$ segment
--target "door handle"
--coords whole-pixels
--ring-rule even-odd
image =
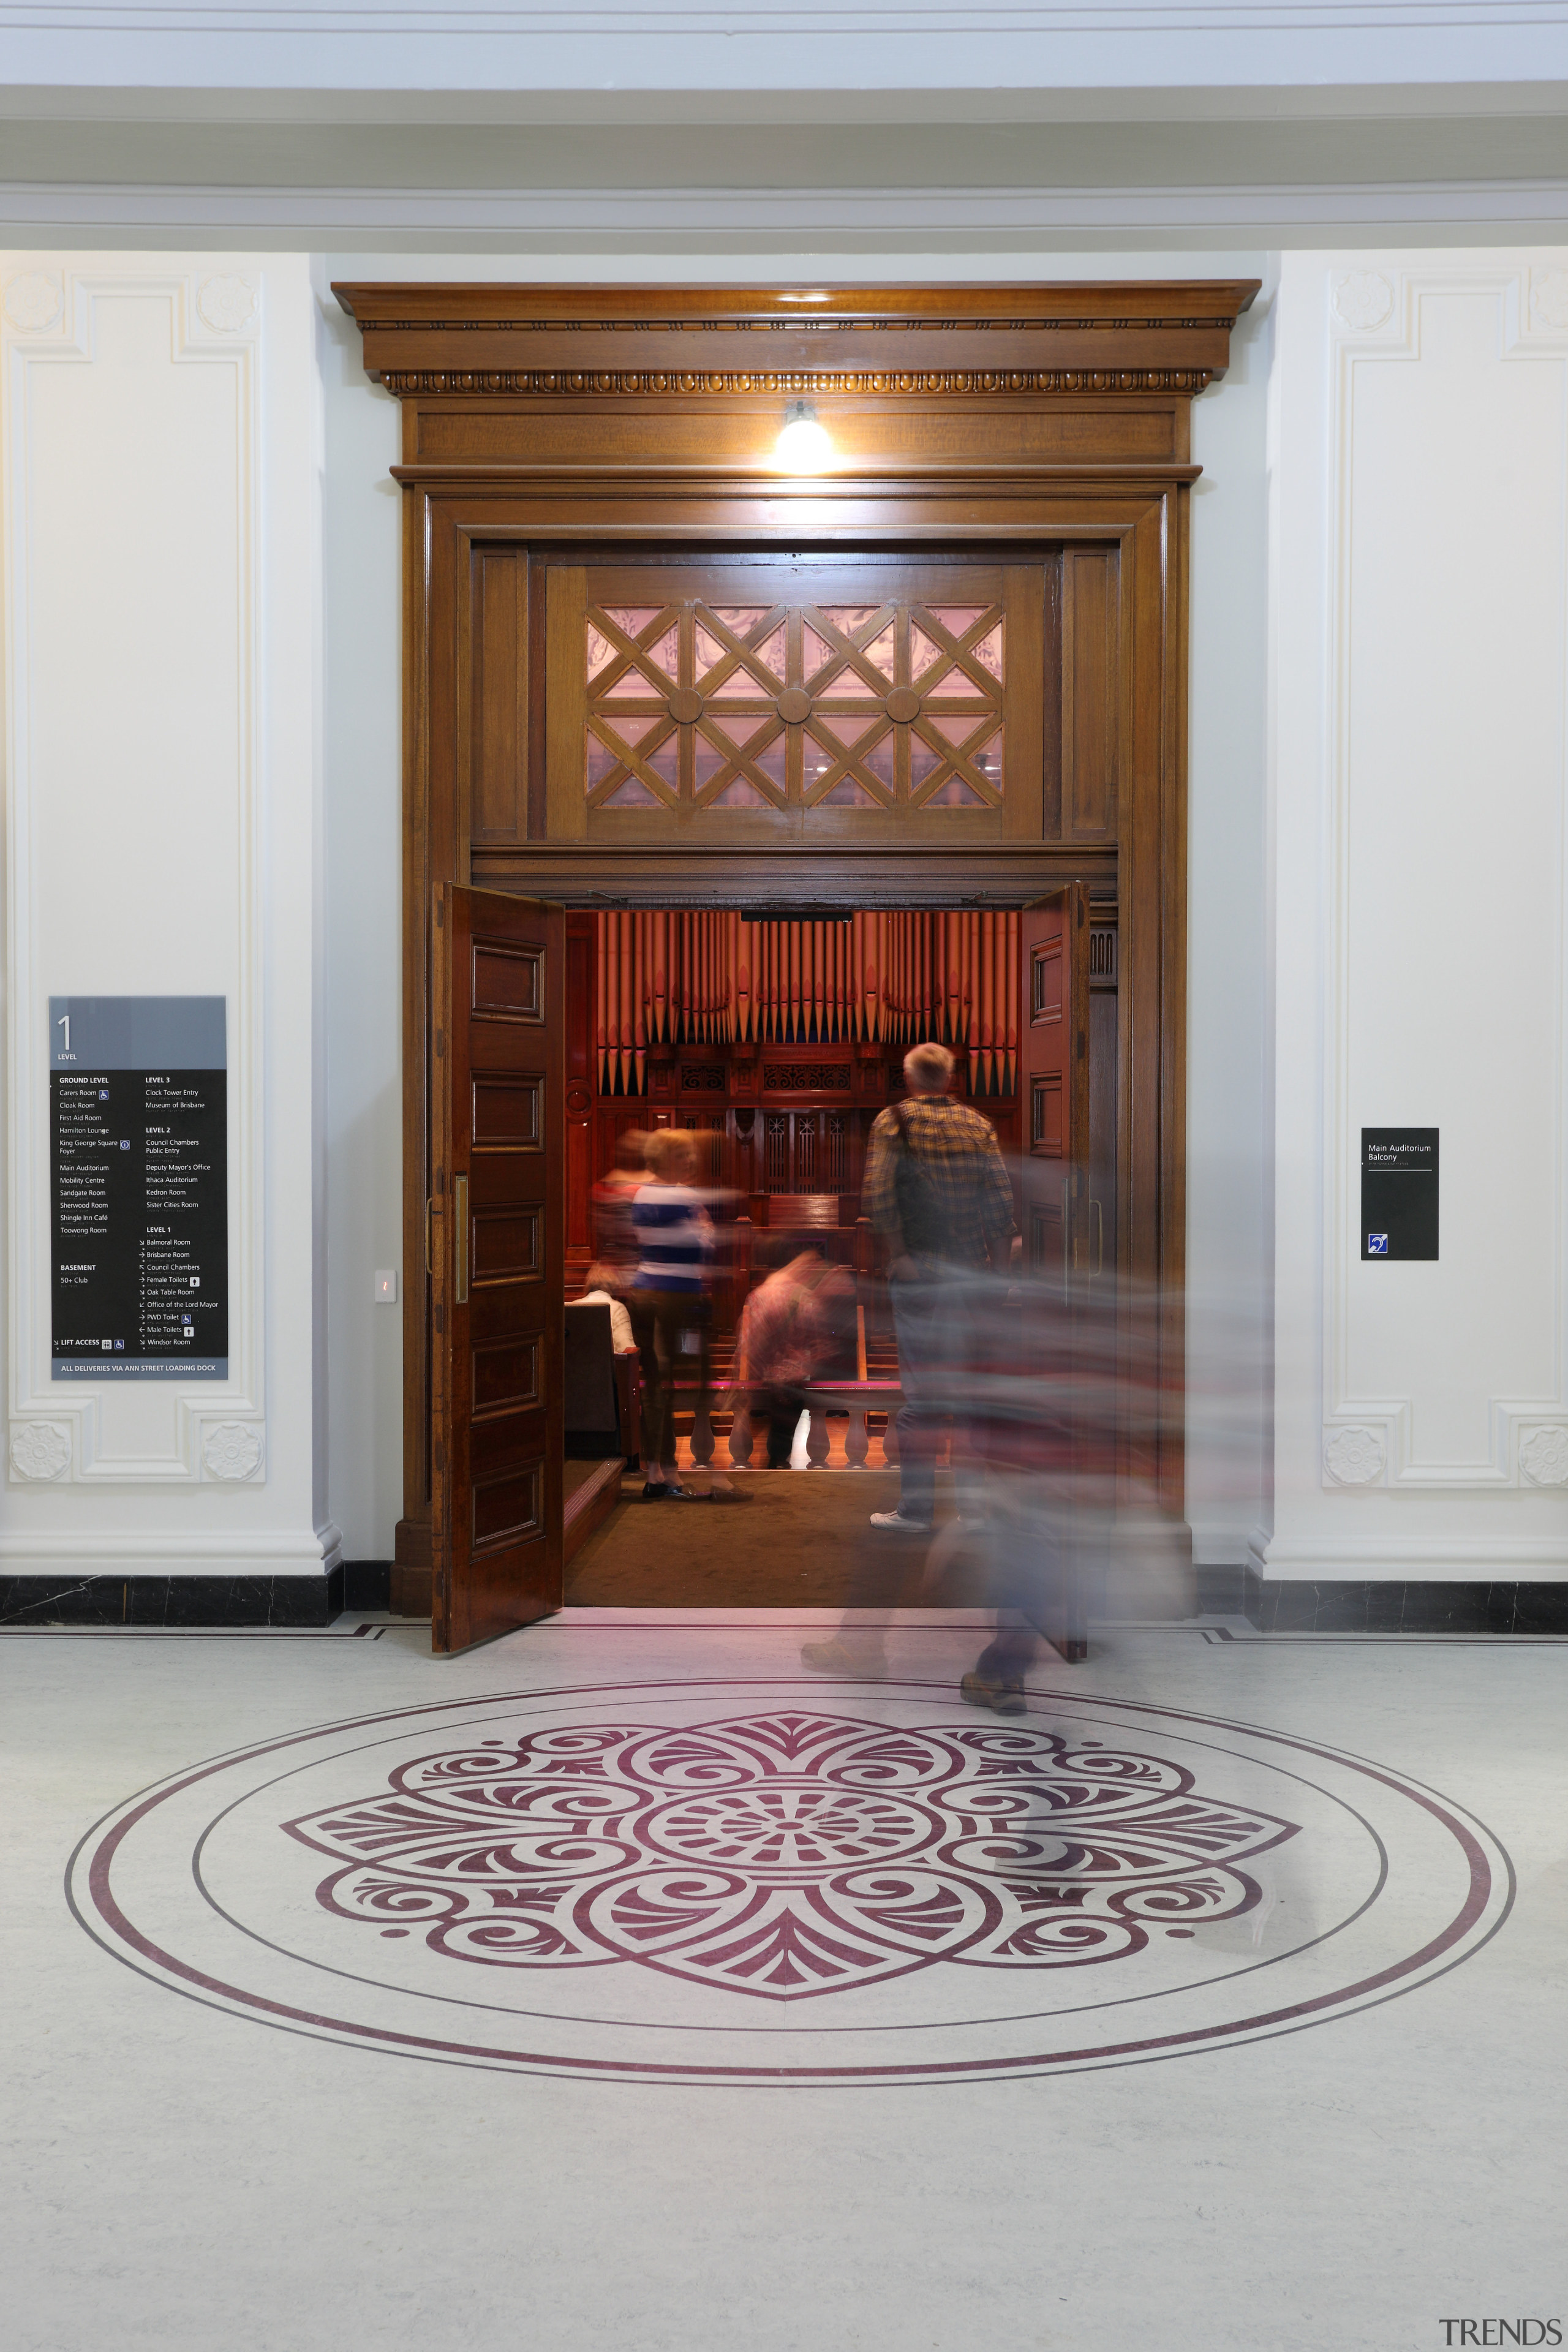
[[[432,1232],[435,1203],[433,1196],[426,1196],[424,1236],[425,1242],[425,1272],[427,1276],[434,1275],[432,1243]]]
[[[468,1297],[468,1178],[465,1175],[455,1176],[453,1186],[453,1213],[455,1264],[455,1304],[466,1304]]]
[[[1102,1204],[1099,1199],[1091,1196],[1090,1204],[1095,1215],[1097,1248],[1096,1262],[1093,1270],[1093,1276],[1100,1276],[1104,1271],[1104,1234]]]

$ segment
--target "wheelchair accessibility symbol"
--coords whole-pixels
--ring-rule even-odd
[[[1369,1255],[1388,1255],[1388,1235],[1384,1234],[1368,1234],[1367,1240]]]

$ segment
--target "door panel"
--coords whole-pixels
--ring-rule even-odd
[[[1088,892],[1077,882],[1023,909],[1020,919],[1023,961],[1019,1084],[1025,1127],[1022,1174],[1026,1260],[1034,1275],[1065,1280],[1083,1265],[1087,1202],[1085,1165],[1089,1133],[1089,1008]]]
[[[1023,961],[1019,1072],[1025,1144],[1019,1159],[1028,1308],[1023,1353],[1044,1414],[1059,1428],[1065,1419],[1071,1431],[1075,1536],[1091,1537],[1101,1498],[1098,1469],[1105,1432],[1095,1425],[1107,1402],[1103,1366],[1098,1360],[1097,1336],[1104,1328],[1090,1295],[1094,1270],[1090,1247],[1088,891],[1077,882],[1022,910],[1019,923]],[[1049,1587],[1042,1591],[1039,1629],[1069,1663],[1087,1656],[1087,1619],[1097,1556],[1075,1541],[1055,1559]]]
[[[455,1650],[532,1621],[560,1606],[563,1593],[563,1391],[564,1239],[563,1216],[564,919],[560,909],[513,897],[442,886],[436,905],[437,1161],[433,1206],[433,1636],[437,1650]]]

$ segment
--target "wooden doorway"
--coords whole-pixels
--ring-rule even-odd
[[[400,1601],[427,1605],[430,1557],[430,1288],[419,1280],[433,1166],[433,889],[447,881],[572,904],[1019,905],[1077,879],[1118,898],[1123,1154],[1118,1205],[1122,1262],[1160,1293],[1167,1386],[1179,1385],[1183,1347],[1187,547],[1191,403],[1226,365],[1230,328],[1258,290],[1253,281],[890,289],[707,289],[352,285],[335,290],[363,330],[366,368],[403,403],[405,516],[405,1506],[396,1540]],[[787,396],[813,398],[836,449],[831,470],[808,479],[781,475],[774,452]],[[1008,709],[980,651],[997,607],[1027,688]],[[939,729],[915,631],[965,688]],[[1173,1439],[1159,1467],[1167,1503],[1180,1510],[1181,1445]],[[645,728],[636,741],[603,720],[613,698]],[[725,700],[758,723],[741,739],[716,724]]]

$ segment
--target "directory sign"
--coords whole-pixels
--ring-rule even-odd
[[[1378,1128],[1362,1129],[1361,1212],[1361,1257],[1436,1261],[1438,1257],[1438,1130],[1435,1128]]]
[[[228,1373],[226,1014],[223,997],[62,997],[48,1000],[52,1239],[52,1378],[225,1381]]]

